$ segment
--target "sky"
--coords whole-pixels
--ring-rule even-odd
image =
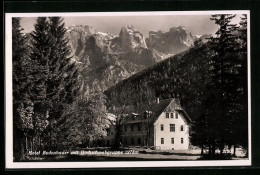
[[[92,26],[98,31],[103,32],[107,32],[118,35],[122,26],[129,25],[133,25],[135,28],[137,30],[144,34],[145,37],[149,37],[148,36],[149,31],[156,31],[160,30],[166,33],[172,27],[183,26],[193,34],[195,35],[210,34],[214,34],[217,30],[217,25],[213,23],[215,22],[210,20],[211,15],[164,15],[156,16],[150,16],[70,16],[65,16],[64,18],[65,26],[76,25],[87,25]],[[24,29],[24,33],[30,32],[34,29],[34,25],[36,21],[36,17],[23,17],[21,20],[21,25]],[[239,23],[240,19],[240,15],[238,15],[233,19],[232,23]]]

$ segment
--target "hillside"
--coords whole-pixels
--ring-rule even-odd
[[[204,73],[205,73],[207,62],[213,53],[208,49],[207,44],[201,44],[200,46],[194,47],[189,50],[171,57],[160,62],[159,62],[152,66],[120,82],[114,86],[108,89],[105,93],[109,99],[107,100],[112,99],[116,91],[116,95],[119,96],[126,93],[137,94],[145,93],[150,90],[154,91],[154,101],[158,97],[163,99],[170,98],[179,98],[184,109],[190,114],[197,114],[191,117],[196,118],[199,114],[195,112],[199,110],[199,106],[196,102],[196,98],[199,98],[198,94],[206,90],[203,86],[207,81]],[[122,99],[122,102],[126,99]]]

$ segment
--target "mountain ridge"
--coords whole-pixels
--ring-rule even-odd
[[[174,27],[170,28],[168,32],[157,31],[149,31],[149,38],[145,38],[143,34],[132,25],[127,25],[122,27],[118,35],[97,31],[93,26],[85,25],[73,25],[66,27],[66,35],[69,40],[69,45],[71,49],[71,54],[74,60],[80,63],[80,70],[83,80],[83,93],[85,97],[96,92],[103,92],[117,83],[129,77],[134,74],[139,72],[169,57],[177,54],[189,49],[193,45],[194,41],[204,36],[205,35],[199,36],[192,35],[190,31],[185,29],[183,26]]]

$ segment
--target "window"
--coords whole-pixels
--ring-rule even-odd
[[[141,138],[138,138],[138,144],[141,144]]]
[[[138,127],[138,131],[141,131],[141,124],[140,123],[136,126]]]
[[[185,126],[181,125],[181,131],[184,131],[184,127]]]
[[[170,124],[170,132],[175,132],[175,124]]]
[[[176,111],[176,119],[178,119],[178,113]]]
[[[169,118],[169,113],[166,113],[166,118]]]
[[[181,138],[181,144],[183,144],[184,140],[183,142],[183,138]]]
[[[127,144],[127,138],[125,138],[124,141],[125,144]]]
[[[161,138],[161,144],[164,144],[164,138]]]
[[[171,138],[171,144],[174,144],[174,138]]]
[[[132,123],[131,128],[131,132],[135,131],[134,130],[134,125]]]
[[[131,138],[131,144],[134,145],[134,138]]]
[[[110,128],[108,128],[106,129],[107,133],[107,136],[110,136]]]
[[[124,132],[127,132],[127,125],[124,125]]]
[[[164,131],[164,126],[165,125],[161,124],[161,131]]]
[[[173,118],[173,114],[175,113],[171,113],[171,118]]]

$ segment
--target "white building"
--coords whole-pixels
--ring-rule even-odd
[[[144,115],[132,114],[125,118],[123,123],[122,132],[120,139],[121,143],[125,146],[144,146],[155,147],[156,149],[167,150],[185,150],[189,149],[190,142],[189,141],[189,125],[191,121],[189,117],[179,104],[178,100],[172,99],[166,99],[164,100],[157,100],[157,104],[154,104],[153,110],[149,112],[145,111]],[[105,144],[109,146],[109,145],[113,144],[115,137],[115,131],[114,126],[110,126],[108,130],[108,135],[105,139]]]

